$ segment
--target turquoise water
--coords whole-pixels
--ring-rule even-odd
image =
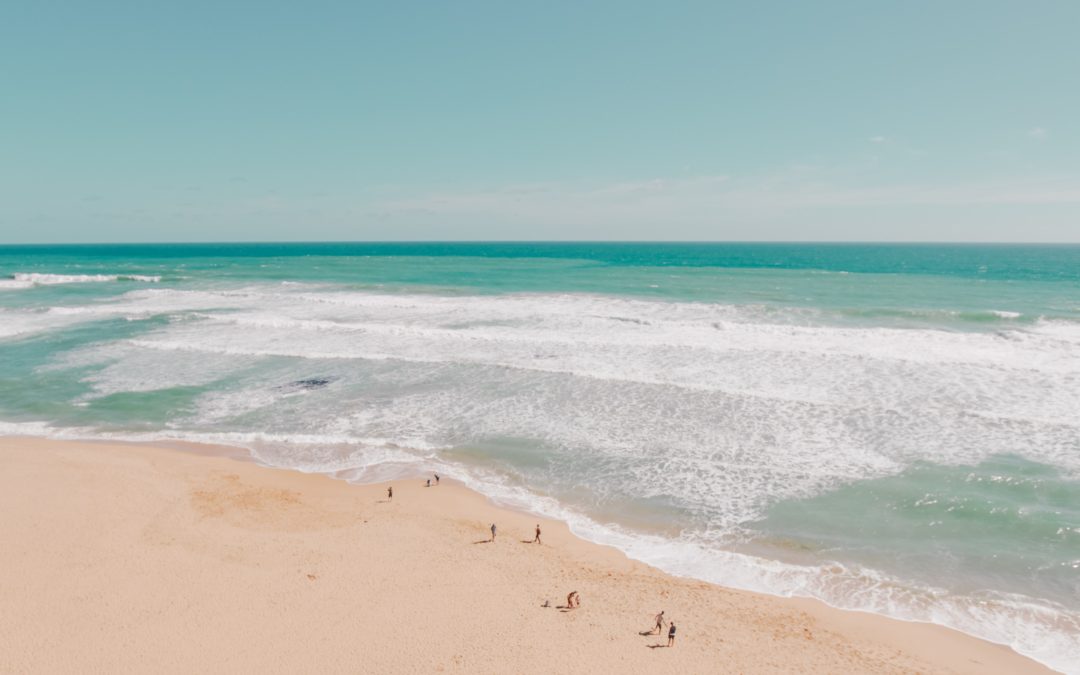
[[[927,585],[951,578],[955,589],[970,593],[1005,588],[1032,596],[1046,595],[1064,599],[1077,597],[1080,568],[1080,515],[1076,482],[1054,467],[1007,455],[995,455],[973,466],[948,466],[920,461],[899,474],[854,483],[814,497],[780,502],[767,507],[764,518],[751,524],[756,529],[782,541],[798,542],[811,555],[836,554],[878,569],[895,565]]]
[[[261,462],[367,481],[441,470],[504,502],[567,519],[577,532],[676,573],[772,593],[812,595],[836,604],[949,625],[1016,648],[1062,670],[1080,671],[1080,472],[1080,247],[774,244],[493,244],[463,243],[0,247],[0,433],[225,442],[245,446]]]

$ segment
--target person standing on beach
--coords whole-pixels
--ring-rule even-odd
[[[655,616],[655,630],[657,635],[661,634],[664,621],[664,612],[663,610]]]
[[[673,621],[669,624],[668,637],[668,642],[667,647],[672,648],[675,637],[676,631],[676,627]]]
[[[490,527],[491,535],[491,542],[494,542],[496,537],[496,526],[493,522]]]
[[[392,501],[393,495],[392,485],[391,487],[390,485],[387,492],[389,501]]]
[[[537,524],[535,530],[535,535],[533,543],[541,544],[541,529],[539,524]]]
[[[440,481],[440,477],[438,473],[434,473],[435,483],[436,481],[436,486],[438,486]]]

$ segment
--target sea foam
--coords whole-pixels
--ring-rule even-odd
[[[132,281],[153,283],[161,281],[161,277],[157,276],[130,274],[97,274],[91,275],[79,274],[75,275],[67,274],[33,273],[14,273],[11,277],[11,281],[32,285],[46,285],[124,281]]]

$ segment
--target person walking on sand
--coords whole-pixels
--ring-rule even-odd
[[[493,522],[490,527],[491,535],[491,542],[494,542],[496,538],[496,533],[497,529],[495,524]]]
[[[664,621],[664,612],[663,610],[655,616],[655,630],[657,635],[661,634]]]
[[[434,473],[435,483],[436,481],[436,486],[438,486],[440,481],[440,477],[438,473]]]
[[[676,631],[676,627],[673,621],[669,625],[668,636],[668,640],[667,647],[672,648],[675,637]]]
[[[538,523],[535,528],[535,535],[533,543],[541,544],[541,529]]]
[[[392,501],[393,497],[393,493],[392,486],[389,486],[387,492],[389,501]]]

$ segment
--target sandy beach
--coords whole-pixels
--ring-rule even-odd
[[[393,501],[387,499],[387,484],[356,486],[329,477],[268,468],[227,457],[228,448],[199,453],[134,445],[0,438],[0,599],[0,671],[15,673],[74,672],[630,673],[888,672],[1029,673],[1050,671],[1008,649],[945,628],[832,609],[816,601],[770,597],[673,577],[625,557],[621,552],[578,539],[563,524],[500,508],[447,478],[429,489],[421,479],[393,481]],[[674,648],[666,648],[667,636],[643,635],[660,609],[679,626]],[[582,605],[572,611],[560,608],[576,589]],[[543,530],[543,544],[531,544],[537,522]],[[497,541],[490,542],[490,523],[498,525]]]

